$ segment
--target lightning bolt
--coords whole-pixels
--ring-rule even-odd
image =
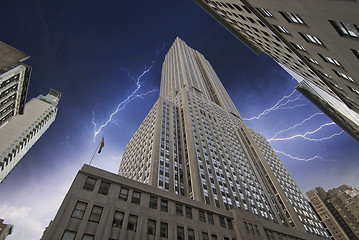
[[[282,101],[289,98],[294,94],[296,90],[293,90],[293,92],[286,96],[285,96],[281,99],[272,107],[265,110],[257,116],[250,118],[243,118],[243,120],[248,120],[248,121],[256,119],[258,120],[261,117],[271,112],[272,111],[276,110],[281,107],[283,107],[289,103],[294,101],[298,100],[300,96],[299,96],[295,99],[289,100],[286,102],[281,104]]]
[[[335,125],[334,121],[330,123],[326,123],[322,125],[318,128],[312,131],[304,133],[305,134],[299,134],[288,137],[282,138],[272,138],[268,140],[269,142],[272,141],[281,141],[290,140],[296,138],[302,138],[311,141],[321,141],[330,139],[336,136],[340,135],[345,131],[342,131],[338,133],[332,134],[331,136],[320,138],[312,138],[306,137],[319,131],[323,128],[327,126]]]
[[[293,109],[299,107],[307,106],[309,104],[307,103],[303,104],[298,104],[293,106],[287,107],[279,107],[274,110],[284,110]]]
[[[270,139],[269,140],[269,141],[275,139],[275,137],[284,132],[286,132],[295,128],[299,126],[300,126],[306,122],[310,120],[314,117],[318,115],[323,115],[323,113],[319,112],[317,113],[316,113],[305,119],[301,122],[297,124],[286,129],[282,130],[278,132]]]
[[[313,157],[309,158],[302,158],[296,157],[291,155],[278,150],[273,149],[275,150],[274,151],[283,155],[291,158],[295,160],[304,161],[310,161],[316,159],[324,159],[320,156],[317,156],[317,155]]]
[[[95,113],[92,111],[93,116],[92,121],[92,123],[94,127],[94,141],[96,137],[99,134],[103,128],[107,126],[110,122],[113,122],[113,118],[117,113],[125,108],[128,103],[137,98],[142,98],[147,95],[157,90],[158,89],[154,89],[142,94],[137,94],[137,93],[140,89],[142,85],[141,78],[151,70],[153,66],[156,61],[157,57],[164,47],[165,43],[160,50],[156,49],[156,53],[154,58],[151,63],[150,67],[145,67],[144,71],[136,78],[131,75],[129,71],[125,68],[121,67],[122,70],[126,71],[129,77],[135,81],[136,85],[137,86],[129,96],[124,100],[118,104],[116,109],[112,112],[106,121],[97,128],[97,124],[95,122]]]

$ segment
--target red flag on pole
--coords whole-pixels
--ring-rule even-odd
[[[104,138],[103,136],[100,144],[100,147],[98,151],[98,153],[101,153],[101,151],[104,146]]]

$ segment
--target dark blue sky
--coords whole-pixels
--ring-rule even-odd
[[[140,94],[155,89],[151,94],[133,100],[121,111],[114,116],[114,121],[102,130],[99,136],[105,135],[105,147],[102,154],[95,157],[93,165],[116,173],[125,146],[157,99],[159,94],[161,67],[165,54],[177,35],[193,48],[200,51],[210,62],[244,118],[252,117],[275,105],[282,97],[291,94],[297,83],[272,60],[264,54],[256,55],[214,20],[191,0],[177,1],[160,0],[152,1],[86,1],[2,0],[0,20],[2,24],[0,40],[30,54],[31,58],[26,63],[33,67],[28,96],[28,100],[40,94],[46,94],[51,87],[63,93],[56,121],[14,169],[0,187],[0,217],[15,225],[14,235],[10,239],[39,239],[44,229],[54,216],[76,173],[84,163],[88,163],[100,139],[96,138],[94,143],[93,112],[97,124],[103,123],[122,101],[136,89],[136,84],[123,69],[127,69],[133,77],[138,77],[155,58],[157,51],[162,48],[150,72],[143,76]],[[301,161],[278,154],[299,187],[304,192],[320,185],[327,189],[345,184],[359,187],[358,145],[344,133],[324,141],[309,141],[298,137],[291,140],[272,142],[275,149],[303,159],[319,156],[311,161]],[[301,106],[290,109],[278,109],[256,120],[247,121],[248,125],[269,138],[273,137],[275,133],[299,123],[319,111],[302,96],[282,107]],[[317,115],[301,126],[278,136],[287,137],[315,130],[323,124],[332,122],[325,115]],[[327,137],[341,131],[337,126],[328,126],[309,136],[313,138]],[[296,92],[287,100],[296,98],[301,95]]]

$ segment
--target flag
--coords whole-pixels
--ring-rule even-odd
[[[104,138],[103,136],[100,144],[100,147],[98,151],[98,153],[101,153],[101,151],[104,146]]]

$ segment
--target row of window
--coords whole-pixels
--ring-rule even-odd
[[[158,209],[158,202],[160,203],[159,210],[161,211],[168,212],[168,200],[162,199],[158,200],[158,197],[150,195],[149,204],[149,208]],[[189,206],[185,206],[179,203],[176,203],[176,216],[184,216],[189,219],[193,218],[192,212],[192,208]],[[78,201],[73,212],[72,217],[82,219],[87,203],[82,202]],[[202,222],[207,222],[214,225],[214,217],[212,213],[206,212],[202,210],[198,210],[199,212],[199,220]],[[91,214],[89,220],[94,222],[98,222],[102,211],[102,207],[94,206]],[[228,226],[229,229],[233,229],[232,220],[218,215],[219,221],[221,227],[225,228]],[[87,177],[83,189],[93,191],[95,185],[97,180],[91,177]],[[99,188],[98,193],[103,195],[107,195],[110,187],[110,183],[102,180]],[[128,200],[129,193],[129,189],[121,186],[119,194],[119,199],[124,201]],[[132,191],[131,203],[140,204],[141,198],[141,193],[136,190]]]

